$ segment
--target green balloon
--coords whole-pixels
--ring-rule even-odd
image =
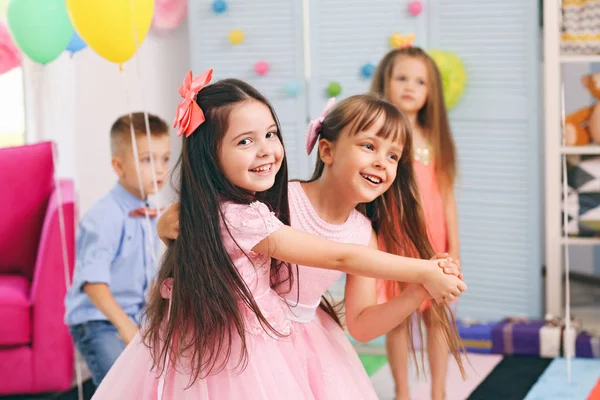
[[[459,101],[465,91],[467,80],[467,74],[461,59],[455,53],[438,50],[430,50],[428,53],[435,63],[439,70],[442,80],[444,98],[447,109],[453,108]]]
[[[74,30],[69,18],[65,0],[11,0],[8,6],[7,15],[8,25],[19,49],[32,60],[41,64],[46,64],[55,59],[65,50],[73,34]]]
[[[328,97],[336,97],[340,94],[342,90],[341,85],[337,82],[332,82],[328,85],[327,90]]]

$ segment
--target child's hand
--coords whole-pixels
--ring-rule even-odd
[[[460,280],[457,276],[446,274],[439,268],[445,269],[450,268],[451,262],[447,260],[442,260],[434,259],[430,260],[433,265],[424,272],[424,278],[422,284],[431,296],[437,301],[443,301],[450,302],[455,300],[462,292],[466,291],[467,287],[465,283]]]
[[[119,337],[124,341],[126,345],[128,345],[138,332],[139,328],[135,323],[130,320],[129,319],[127,324],[126,322],[123,326],[118,329]]]
[[[442,267],[442,265],[438,264],[444,271],[444,273],[453,275],[457,276],[462,279],[460,263],[459,264],[458,260],[451,258],[448,253],[438,253],[432,257],[431,260],[444,260],[448,261],[447,266]]]
[[[166,245],[170,245],[173,240],[176,240],[179,234],[179,203],[174,203],[167,208],[163,213],[159,219],[157,223],[157,232],[159,237]]]

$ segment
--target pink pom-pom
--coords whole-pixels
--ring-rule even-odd
[[[260,61],[255,64],[254,69],[257,75],[262,76],[266,75],[269,71],[270,68],[268,63],[264,61]]]
[[[414,0],[409,3],[408,10],[410,14],[414,16],[418,16],[423,11],[423,7],[422,2],[418,0]]]

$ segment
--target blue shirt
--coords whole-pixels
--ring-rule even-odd
[[[94,306],[83,289],[84,283],[106,283],[115,299],[125,313],[138,317],[146,301],[146,295],[152,281],[155,277],[157,268],[156,259],[159,240],[156,231],[156,219],[150,218],[150,228],[145,217],[130,217],[129,213],[134,209],[145,206],[145,202],[136,197],[118,183],[108,194],[94,204],[81,220],[77,234],[76,245],[76,262],[72,286],[67,293],[65,301],[66,310],[65,321],[66,325],[74,325],[94,320],[107,320],[106,316]]]

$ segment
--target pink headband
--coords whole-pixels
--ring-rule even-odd
[[[317,141],[318,136],[320,131],[322,127],[322,123],[329,112],[334,105],[336,100],[333,96],[328,101],[324,109],[319,118],[311,121],[308,128],[306,143],[306,152],[310,155]]]
[[[189,71],[179,89],[179,93],[183,99],[178,105],[175,119],[173,123],[173,127],[178,127],[177,135],[181,136],[184,132],[186,137],[190,136],[193,131],[205,121],[204,113],[195,100],[197,93],[209,83],[212,78],[213,70],[211,68],[194,79],[191,71]]]

